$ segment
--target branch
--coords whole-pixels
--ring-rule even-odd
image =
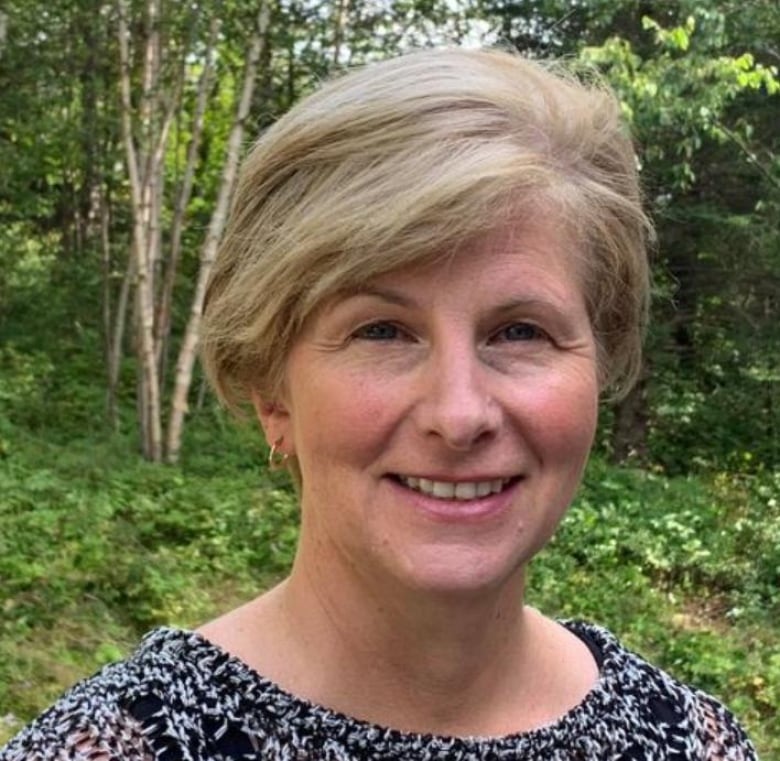
[[[773,173],[762,164],[756,154],[744,141],[740,135],[732,130],[721,122],[717,121],[716,123],[718,127],[740,150],[746,158],[748,162],[757,168],[767,181],[777,189],[780,189],[780,179],[776,177]]]

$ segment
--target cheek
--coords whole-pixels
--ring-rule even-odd
[[[576,382],[569,381],[556,384],[552,383],[541,389],[533,401],[539,412],[534,417],[535,423],[534,427],[535,437],[548,457],[561,460],[570,460],[572,464],[584,461],[590,449],[595,433],[598,416],[598,389],[595,375],[578,378]]]
[[[393,410],[397,405],[387,384],[375,383],[364,375],[358,379],[342,374],[327,378],[324,373],[319,379],[313,378],[297,397],[297,402],[293,408],[293,423],[299,457],[303,460],[321,461],[325,459],[351,462],[370,459],[386,444],[388,432],[392,427]]]
[[[354,463],[364,466],[377,461],[391,448],[394,440],[394,433],[399,423],[403,418],[399,411],[401,407],[391,394],[378,393],[377,388],[369,389],[354,389],[348,400],[348,408],[341,420],[344,437],[344,457]]]

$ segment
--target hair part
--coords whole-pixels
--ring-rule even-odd
[[[429,261],[503,225],[531,206],[552,209],[556,221],[563,220],[583,254],[585,299],[598,345],[601,386],[617,395],[627,392],[640,371],[642,338],[648,310],[649,282],[646,246],[653,229],[643,211],[634,150],[614,95],[594,77],[583,82],[558,62],[537,62],[503,51],[448,49],[416,52],[365,67],[330,82],[299,103],[260,138],[246,158],[235,195],[231,216],[207,290],[201,345],[203,364],[221,400],[236,412],[254,390],[269,401],[281,391],[288,352],[308,317],[332,296],[359,288],[383,273]]]

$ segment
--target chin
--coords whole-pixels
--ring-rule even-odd
[[[471,552],[464,548],[436,548],[434,557],[408,558],[408,565],[401,577],[402,583],[412,591],[438,595],[469,597],[475,594],[483,595],[500,591],[504,588],[515,584],[522,585],[524,565],[517,561],[500,562],[495,556],[489,558],[479,557],[479,553]]]

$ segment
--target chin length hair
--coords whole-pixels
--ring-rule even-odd
[[[379,275],[447,255],[471,241],[532,214],[549,214],[551,233],[566,229],[582,273],[584,295],[598,346],[601,387],[618,396],[630,388],[639,371],[649,292],[646,244],[653,231],[642,207],[635,153],[616,98],[592,73],[579,77],[560,62],[532,61],[517,54],[495,50],[444,49],[420,51],[376,63],[337,78],[297,104],[259,138],[244,162],[230,217],[207,290],[200,349],[205,369],[222,402],[235,411],[255,393],[270,402],[281,392],[287,355],[307,318],[332,297],[355,290]]]

